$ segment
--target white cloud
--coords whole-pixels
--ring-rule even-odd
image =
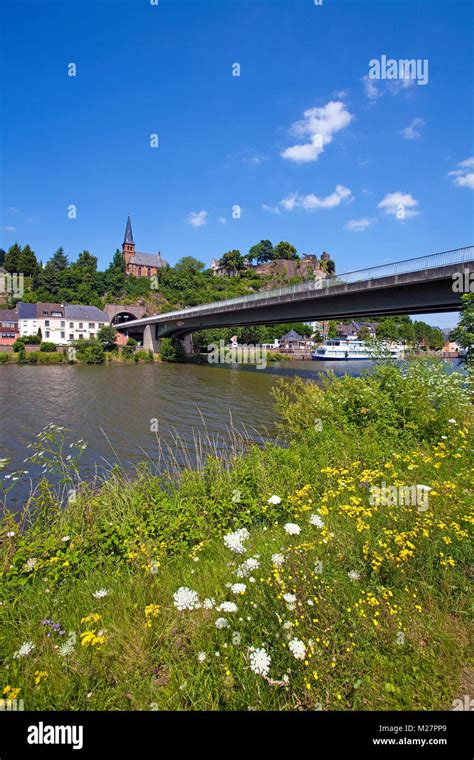
[[[374,80],[365,75],[362,79],[364,91],[369,100],[374,101],[380,97],[381,97],[382,93],[379,89],[374,83]]]
[[[296,208],[300,208],[310,212],[323,209],[331,209],[339,206],[342,201],[347,200],[351,198],[351,190],[341,185],[337,185],[333,193],[323,198],[321,198],[312,193],[307,195],[302,195],[295,193],[280,201],[280,205],[286,210],[291,211]]]
[[[418,140],[421,136],[419,129],[425,125],[425,121],[419,117],[415,117],[412,121],[410,125],[402,130],[401,129],[401,133],[404,138],[408,140]]]
[[[218,222],[222,224],[226,224],[227,221],[225,217],[219,217]]]
[[[280,214],[281,212],[278,206],[270,206],[266,204],[262,204],[262,209],[276,214]]]
[[[292,124],[291,133],[300,138],[309,138],[308,142],[291,146],[286,149],[280,154],[283,158],[300,163],[305,163],[317,160],[319,156],[324,150],[325,146],[332,142],[334,134],[348,126],[353,117],[342,101],[331,101],[322,107],[314,107],[304,111],[303,119]]]
[[[395,216],[400,222],[419,214],[417,208],[419,203],[411,194],[398,191],[396,192],[387,194],[378,205],[377,207],[383,210],[385,214]]]
[[[16,231],[16,228],[14,226],[5,226],[1,228],[3,232],[4,231],[8,232],[12,232]]]
[[[345,226],[345,230],[356,232],[360,232],[364,231],[369,227],[376,223],[377,219],[364,217],[365,218],[356,219],[348,221]]]
[[[349,89],[344,89],[346,90],[335,90],[332,94],[332,96],[338,100],[341,100],[347,97],[349,93]]]
[[[186,220],[187,223],[197,228],[203,226],[207,224],[206,220],[208,215],[207,211],[203,210],[199,212],[190,212]]]
[[[459,168],[448,173],[448,176],[454,176],[453,183],[459,187],[468,187],[474,190],[474,172],[469,170],[474,168],[474,157],[471,157],[457,164]]]
[[[387,83],[387,88],[390,94],[395,95],[404,90],[410,88],[416,84],[416,80],[408,75],[408,72],[407,75],[394,80],[389,80]]]

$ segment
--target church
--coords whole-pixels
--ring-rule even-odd
[[[122,253],[125,264],[125,274],[140,277],[151,277],[158,274],[159,269],[169,266],[167,262],[161,258],[160,251],[156,254],[151,254],[136,252],[133,237],[130,215],[129,214],[127,221],[122,249]]]

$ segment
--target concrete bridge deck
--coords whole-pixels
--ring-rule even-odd
[[[344,319],[401,314],[418,314],[460,310],[462,292],[455,288],[455,276],[465,272],[464,283],[474,279],[474,245],[464,248],[352,272],[343,273],[331,278],[317,280],[183,309],[177,311],[136,320],[116,327],[134,337],[143,338],[144,346],[158,351],[160,338],[175,337],[183,339],[194,331],[210,328],[318,320]]]

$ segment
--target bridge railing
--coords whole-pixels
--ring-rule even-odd
[[[221,311],[223,307],[238,304],[244,308],[253,304],[257,301],[298,293],[327,290],[337,286],[376,279],[457,264],[461,264],[474,261],[474,245],[406,260],[339,274],[323,279],[317,279],[297,284],[247,295],[200,305],[160,315],[163,319],[149,318],[145,321],[165,321],[170,318],[175,319],[181,316],[188,317],[203,311],[210,312],[214,309]]]
[[[454,264],[460,264],[474,260],[474,246],[466,247],[406,260],[339,274],[323,279],[317,279],[297,284],[216,302],[211,305],[219,308],[236,303],[244,304],[275,297],[316,290],[325,290],[344,284],[349,284],[403,274],[427,269],[431,269]],[[210,309],[211,303],[189,308],[183,313],[195,312]]]

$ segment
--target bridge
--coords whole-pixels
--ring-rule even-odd
[[[143,342],[144,348],[159,352],[160,339],[167,337],[181,339],[186,353],[192,352],[192,333],[201,329],[322,320],[335,320],[404,314],[419,314],[460,310],[462,292],[474,287],[474,245],[448,251],[341,274],[334,276],[188,308],[118,324],[117,329]],[[455,285],[462,274],[464,286]]]

